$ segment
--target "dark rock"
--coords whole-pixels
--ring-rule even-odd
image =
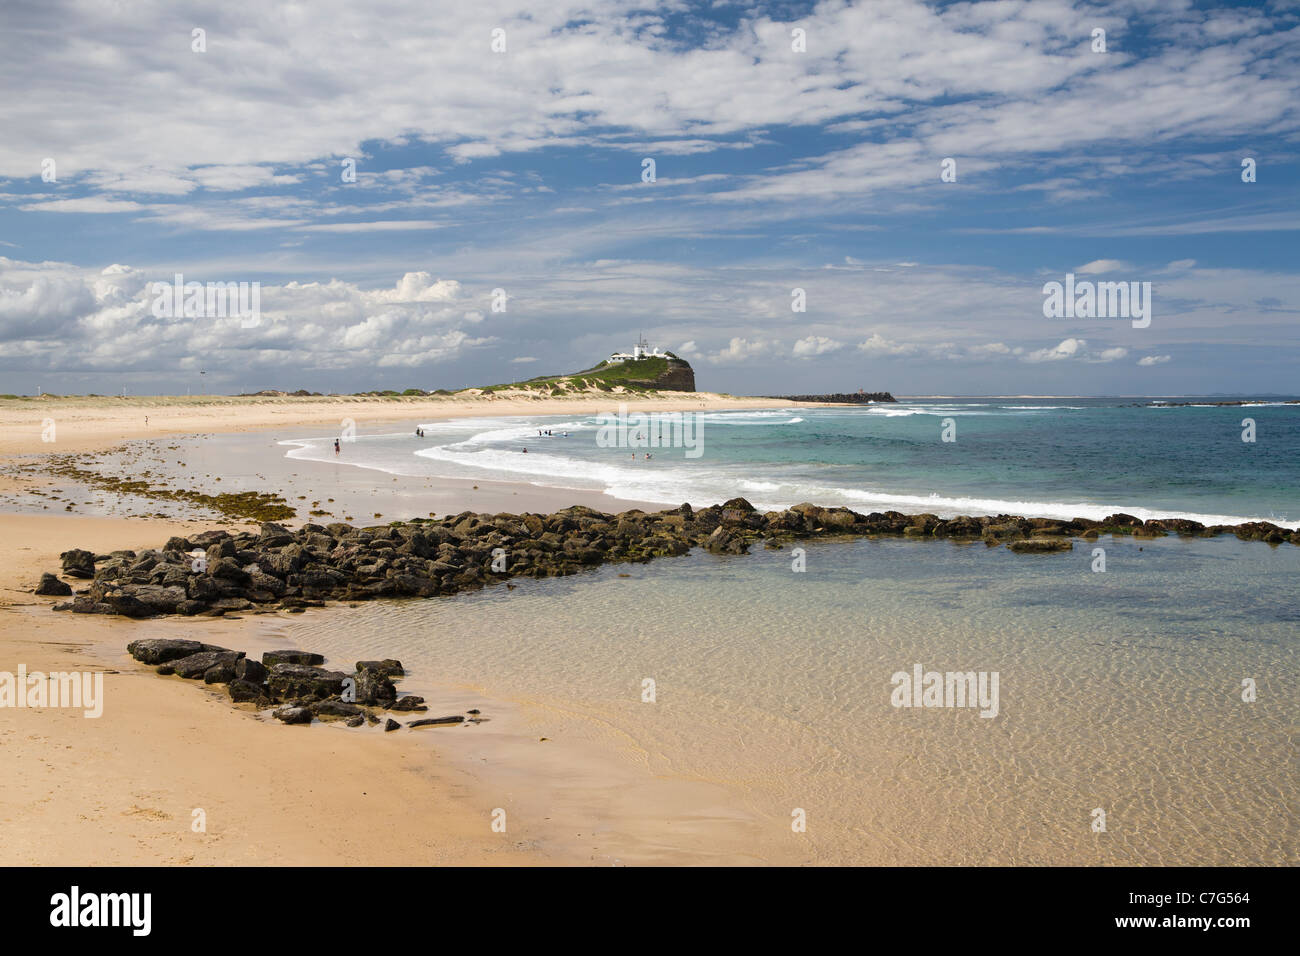
[[[445,725],[458,724],[463,722],[465,718],[461,715],[455,715],[439,718],[417,720],[406,725],[410,728],[414,728],[426,726]]]
[[[261,663],[253,659],[245,657],[237,661],[235,667],[235,675],[238,679],[260,685],[266,681],[268,674],[267,668]]]
[[[346,720],[345,725],[350,728],[354,728],[362,726],[366,723],[366,718],[364,714],[359,714]]]
[[[222,597],[210,603],[210,609],[224,612],[249,610],[254,605],[248,600],[241,597]]]
[[[273,547],[279,547],[293,543],[294,537],[289,530],[274,522],[264,522],[261,526],[258,542],[259,546],[266,548]]]
[[[1117,513],[1106,517],[1102,522],[1103,525],[1117,527],[1134,527],[1143,525],[1142,520],[1126,513]]]
[[[396,689],[391,680],[379,672],[371,670],[361,670],[354,674],[356,702],[368,705],[386,705],[398,699]]]
[[[46,572],[42,574],[40,581],[34,593],[38,595],[51,596],[67,596],[73,593],[71,586],[67,584],[51,573]]]
[[[79,549],[74,549],[61,553],[63,575],[84,579],[92,579],[95,574],[95,563],[96,557],[93,552]]]
[[[748,545],[744,539],[722,527],[717,527],[704,542],[705,549],[711,553],[718,554],[741,554],[748,553]]]
[[[316,666],[323,664],[325,659],[322,654],[294,649],[284,649],[282,650],[268,651],[263,654],[262,663],[269,667],[279,664],[290,664]]]
[[[357,671],[369,670],[377,672],[383,676],[390,677],[401,677],[405,676],[404,668],[400,661],[393,659],[385,659],[374,661],[357,661],[356,666]]]
[[[313,718],[312,712],[309,708],[300,706],[287,706],[277,709],[272,713],[275,718],[287,724],[310,724]]]
[[[401,728],[401,724],[390,718],[388,718],[385,723],[384,730],[388,732],[397,730]]]
[[[155,611],[151,607],[130,594],[120,592],[113,594],[106,595],[104,603],[108,604],[116,614],[132,618],[147,618],[155,615]]]
[[[182,658],[176,659],[165,665],[175,674],[187,679],[197,679],[204,676],[209,669],[222,664],[229,664],[229,679],[234,677],[234,663],[242,656],[244,652],[228,651],[202,651]]]
[[[270,670],[267,681],[267,685],[274,696],[280,699],[303,697],[323,698],[341,695],[348,675],[334,671],[328,671],[322,668],[295,664],[275,664]]]
[[[336,700],[324,700],[310,704],[310,709],[315,716],[322,719],[338,719],[358,717],[364,718],[364,712],[354,704]]]
[[[173,586],[166,587],[154,584],[143,585],[133,586],[125,592],[149,608],[150,612],[156,614],[165,614],[176,613],[180,605],[187,600],[185,587]]]
[[[397,700],[393,703],[390,709],[396,712],[424,712],[428,709],[422,697],[412,695],[408,695]]]
[[[1016,553],[1040,553],[1064,551],[1070,551],[1073,547],[1072,542],[1067,539],[1059,538],[1029,538],[1011,541],[1007,545],[1008,549]]]
[[[149,665],[155,665],[182,658],[207,650],[227,650],[211,645],[207,645],[193,640],[162,638],[158,639],[144,639],[131,642],[127,646],[128,653],[136,660]]]
[[[223,660],[204,671],[202,676],[205,684],[222,683],[227,684],[236,678],[236,662]]]
[[[260,684],[250,681],[236,678],[228,683],[228,692],[233,702],[259,702],[268,700],[265,688]]]

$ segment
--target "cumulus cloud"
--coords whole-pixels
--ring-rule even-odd
[[[8,288],[0,285],[0,324],[7,339],[27,337],[44,340],[64,336],[77,318],[95,306],[95,295],[80,277],[38,275],[24,288]]]
[[[1074,360],[1079,360],[1094,363],[1106,363],[1122,359],[1128,355],[1128,350],[1123,347],[1115,347],[1094,351],[1089,349],[1086,340],[1078,338],[1068,338],[1051,348],[1044,348],[1025,353],[1022,357],[1023,361],[1034,363]]]
[[[795,342],[792,351],[793,356],[797,358],[808,358],[836,351],[844,347],[844,343],[824,336],[808,336]]]
[[[753,341],[742,337],[732,337],[727,346],[709,355],[708,360],[715,364],[735,364],[744,362],[751,359],[773,354],[779,347],[775,343],[761,339],[757,339]]]
[[[1137,364],[1143,367],[1153,366],[1170,362],[1172,357],[1167,355],[1157,355],[1145,356],[1140,359]]]
[[[173,285],[173,275],[153,275],[120,263],[95,271],[57,263],[20,263],[0,257],[0,331],[4,339],[0,367],[31,369],[99,369],[123,372],[173,371],[186,368],[225,369],[277,379],[306,368],[416,368],[443,362],[496,341],[493,336],[476,336],[469,331],[483,316],[465,309],[464,292],[458,280],[436,279],[427,272],[408,272],[388,288],[365,289],[344,280],[261,286],[261,320],[249,328],[236,315],[180,318],[155,316],[154,304],[163,287]],[[238,276],[185,274],[184,282],[238,282]]]
[[[1060,361],[1079,357],[1086,344],[1085,340],[1074,338],[1067,338],[1053,348],[1046,348],[1027,353],[1024,357],[1025,361],[1034,363],[1052,361]]]
[[[362,294],[370,302],[422,302],[451,301],[460,294],[460,284],[454,280],[436,280],[427,272],[408,272],[398,282],[394,290],[379,290]]]
[[[888,341],[880,333],[875,333],[868,339],[858,344],[857,349],[870,354],[891,355],[906,355],[915,353],[918,349],[917,345]]]

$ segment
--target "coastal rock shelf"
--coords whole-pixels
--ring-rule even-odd
[[[326,602],[447,595],[519,576],[541,577],[565,575],[599,564],[685,554],[696,546],[717,554],[742,554],[761,539],[771,548],[795,539],[838,535],[976,539],[1020,553],[1069,551],[1072,537],[1094,538],[1101,534],[1156,537],[1169,535],[1206,536],[1231,533],[1244,540],[1300,544],[1300,534],[1267,522],[1209,526],[1185,519],[1142,520],[1123,513],[1098,521],[999,516],[938,518],[935,514],[871,513],[801,504],[785,511],[757,512],[744,498],[698,510],[686,505],[653,514],[635,510],[609,515],[579,505],[549,515],[464,513],[438,520],[422,519],[360,529],[347,524],[306,524],[295,531],[269,521],[256,532],[207,531],[189,538],[173,537],[159,550],[99,555],[76,549],[62,554],[64,576],[89,579],[91,584],[54,610],[144,618],[168,614],[217,616],[232,612],[285,610],[292,613]],[[50,593],[53,581],[45,577],[39,590]]]
[[[383,712],[422,713],[429,710],[422,696],[399,696],[393,680],[406,674],[399,660],[357,661],[355,673],[325,670],[323,655],[297,650],[265,652],[260,663],[246,657],[245,652],[185,639],[146,639],[129,643],[127,652],[139,662],[155,667],[156,673],[225,686],[233,704],[251,704],[258,710],[276,707],[272,715],[284,724],[342,721],[350,728],[379,723]],[[405,726],[412,728],[466,723],[465,715],[418,719]],[[403,725],[389,717],[385,721],[385,732],[398,729]],[[468,723],[482,722],[479,710],[471,710]]]

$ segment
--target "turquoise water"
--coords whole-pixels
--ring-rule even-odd
[[[344,446],[343,462],[398,474],[524,481],[544,486],[602,491],[625,500],[708,505],[741,494],[762,509],[782,508],[803,501],[868,510],[1101,518],[1118,510],[1145,517],[1188,517],[1208,523],[1266,520],[1300,527],[1300,406],[1271,402],[1244,407],[1138,407],[1126,399],[979,399],[913,400],[865,407],[701,413],[689,437],[698,440],[697,458],[684,447],[637,448],[601,446],[601,423],[594,416],[482,419],[426,424],[424,440],[409,433],[363,434]],[[333,461],[332,438],[294,441],[291,458]],[[671,431],[671,426],[651,421],[628,432]],[[1255,422],[1255,442],[1241,440],[1247,417]]]

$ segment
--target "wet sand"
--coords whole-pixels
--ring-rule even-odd
[[[58,572],[60,551],[158,547],[170,536],[216,527],[239,528],[240,522],[211,519],[158,518],[159,502],[94,493],[45,476],[9,474],[0,485],[0,671],[104,670],[104,716],[87,720],[78,709],[0,709],[0,752],[12,773],[0,794],[0,865],[170,864],[460,864],[477,865],[590,864],[603,854],[574,819],[573,840],[538,842],[547,815],[566,814],[562,806],[509,814],[505,833],[492,831],[492,811],[510,800],[510,793],[486,792],[472,774],[442,758],[437,730],[355,734],[337,724],[289,727],[241,710],[199,683],[157,676],[125,655],[125,644],[142,636],[186,636],[249,651],[266,644],[264,619],[131,621],[49,612],[53,599],[31,594],[43,570]],[[0,402],[0,455],[15,456],[103,452],[125,441],[151,438],[152,454],[164,455],[174,436],[199,432],[248,433],[261,465],[245,478],[282,468],[271,480],[288,494],[302,478],[357,512],[377,493],[374,475],[354,468],[322,469],[285,462],[273,432],[336,425],[341,415],[372,423],[497,414],[578,413],[612,406],[603,399],[548,402],[331,400],[298,401],[113,399]],[[402,507],[415,514],[466,510],[550,511],[576,503],[606,504],[600,495],[580,496],[490,482],[450,480],[401,488]],[[505,703],[497,709],[509,734],[486,734],[483,758],[518,767],[518,790],[527,795],[527,761],[515,757],[534,740],[526,721],[511,723]],[[635,780],[610,774],[601,760],[583,766],[576,753],[569,765],[548,756],[553,772],[613,794],[635,792]],[[178,469],[219,477],[241,469],[229,460],[189,459],[172,451]],[[646,402],[645,408],[690,407],[713,397]],[[42,421],[55,420],[55,442],[41,442]],[[766,407],[773,403],[720,400],[723,407]],[[196,808],[206,813],[206,833],[191,828]],[[429,703],[454,710],[462,701],[446,698]]]

